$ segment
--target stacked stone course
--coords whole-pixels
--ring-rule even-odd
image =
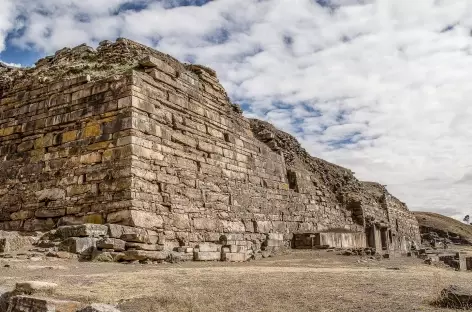
[[[213,256],[205,253],[219,253],[227,261],[243,261],[250,255],[249,250],[269,249],[288,245],[294,233],[318,232],[340,230],[349,233],[363,233],[372,222],[393,230],[398,242],[390,244],[392,248],[405,249],[406,242],[419,240],[418,224],[405,206],[381,188],[373,192],[349,170],[309,156],[292,137],[263,122],[243,118],[238,107],[230,102],[214,71],[203,66],[182,64],[171,57],[126,39],[119,39],[116,43],[102,42],[97,51],[85,46],[58,51],[56,55],[41,60],[31,69],[0,69],[4,76],[0,84],[0,230],[45,231],[61,226],[89,223],[123,225],[155,232],[163,241],[163,249],[170,250],[193,248],[204,242],[218,243],[220,250],[197,250],[196,259]],[[109,235],[99,246],[123,246],[116,239],[125,241],[125,249],[142,241],[131,242]],[[219,244],[222,234],[233,244]]]

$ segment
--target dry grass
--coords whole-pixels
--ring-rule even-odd
[[[323,251],[296,251],[289,255],[241,264],[231,263],[187,263],[167,265],[138,265],[83,263],[59,260],[44,263],[12,262],[12,269],[0,268],[0,285],[12,286],[16,281],[37,279],[60,283],[56,296],[86,302],[120,303],[123,312],[154,311],[171,312],[243,311],[444,311],[439,307],[431,305],[442,288],[452,284],[466,285],[470,283],[471,274],[423,265],[419,259],[401,258],[378,261],[373,260],[358,262],[360,258],[341,256]],[[53,267],[40,269],[42,265]]]
[[[472,226],[463,223],[459,221],[449,217],[444,216],[439,214],[426,212],[413,212],[418,221],[420,226],[430,228],[437,229],[443,232],[448,232],[453,233],[472,243]]]

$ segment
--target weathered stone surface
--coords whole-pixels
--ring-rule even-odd
[[[445,288],[441,291],[441,303],[450,308],[458,308],[462,309],[464,308],[469,309],[472,305],[472,288],[468,288],[455,285],[450,285],[449,287]]]
[[[169,253],[169,257],[166,260],[172,263],[175,263],[185,261],[190,261],[194,260],[194,256],[192,251],[192,253],[189,253],[172,251]]]
[[[197,261],[220,261],[221,259],[221,252],[217,251],[218,252],[210,251],[197,251],[199,252],[194,252],[194,260]]]
[[[150,212],[134,210],[126,210],[108,214],[107,218],[107,222],[112,223],[117,223],[125,225],[138,227],[152,229],[158,229],[162,228],[163,224],[163,220],[162,216],[151,213]]]
[[[71,237],[61,242],[59,246],[59,250],[82,255],[90,255],[91,253],[96,247],[97,238],[89,237]]]
[[[10,299],[13,293],[13,292],[10,291],[4,288],[0,288],[0,311],[7,311]]]
[[[64,199],[66,195],[65,191],[63,189],[57,188],[54,188],[50,189],[46,189],[38,191],[35,193],[39,202],[46,200],[57,200]]]
[[[46,256],[51,257],[59,258],[64,259],[76,259],[77,257],[77,255],[73,253],[65,251],[51,251],[47,253]]]
[[[9,308],[7,312],[47,312],[75,312],[79,309],[81,305],[79,302],[71,301],[58,300],[46,298],[41,298],[26,296],[13,296],[10,300]]]
[[[96,237],[105,236],[108,231],[108,227],[104,225],[96,224],[83,224],[79,225],[62,226],[57,228],[56,235],[64,239],[71,237]]]
[[[107,224],[105,225],[109,228],[108,229],[107,235],[112,238],[117,238],[119,239],[123,234],[128,233],[133,233],[135,230],[135,228],[121,225],[117,224]]]
[[[53,293],[58,286],[56,283],[47,282],[41,281],[25,281],[27,282],[22,282],[16,283],[15,289],[15,293],[22,294],[31,295],[39,292],[46,293]]]
[[[200,252],[219,252],[221,249],[221,245],[210,243],[201,243],[196,247],[198,248]]]
[[[163,245],[149,244],[137,243],[131,242],[127,242],[126,245],[126,249],[128,250],[132,249],[139,250],[158,251],[164,250],[164,246]]]
[[[138,233],[130,233],[121,235],[121,239],[126,242],[146,243],[147,244],[156,244],[159,240],[159,236],[155,233],[142,232]]]
[[[123,252],[114,252],[104,251],[94,250],[91,255],[91,261],[102,262],[118,262],[124,259],[125,256]]]
[[[115,251],[123,251],[127,248],[125,248],[126,243],[124,240],[113,238],[104,238],[96,242],[96,244],[97,248],[102,249],[112,249]]]
[[[92,304],[87,306],[77,311],[78,312],[121,312],[116,307],[106,304],[94,303]]]
[[[283,234],[281,233],[269,233],[267,236],[268,240],[281,241],[285,240],[284,239]]]
[[[125,251],[122,260],[129,261],[139,260],[140,261],[145,260],[158,261],[162,260],[166,260],[169,255],[169,251],[155,251],[135,250],[131,250],[129,251]]]
[[[231,245],[229,245],[229,252],[234,253],[245,253],[247,250],[247,246]]]
[[[222,259],[223,261],[234,262],[242,262],[246,261],[251,258],[251,255],[246,253],[247,252],[224,252],[226,253],[222,253]]]
[[[23,248],[28,247],[30,247],[39,239],[36,237],[25,235],[20,235],[15,233],[6,237],[0,237],[0,253],[7,253],[17,251]]]

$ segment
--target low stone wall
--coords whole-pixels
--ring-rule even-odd
[[[229,233],[220,236],[218,242],[204,242],[185,244],[181,243],[177,248],[173,243],[169,244],[164,234],[151,230],[115,224],[83,224],[79,225],[61,226],[44,234],[35,244],[45,255],[69,258],[73,255],[84,260],[107,262],[131,262],[136,261],[144,263],[151,262],[209,261],[218,261],[241,262],[275,255],[286,248],[283,235],[275,233],[266,234],[262,240],[255,239],[243,234],[233,234]]]

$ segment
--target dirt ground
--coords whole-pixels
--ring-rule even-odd
[[[178,264],[133,264],[80,262],[53,258],[39,261],[7,259],[0,259],[0,287],[12,288],[17,281],[37,280],[59,283],[56,297],[88,302],[102,302],[116,304],[123,311],[267,311],[449,311],[435,307],[430,304],[438,295],[441,289],[451,284],[467,286],[472,282],[472,272],[457,272],[451,269],[425,265],[420,259],[403,257],[394,259],[366,260],[356,256],[342,256],[330,251],[293,251],[289,254],[245,263],[193,262]]]

